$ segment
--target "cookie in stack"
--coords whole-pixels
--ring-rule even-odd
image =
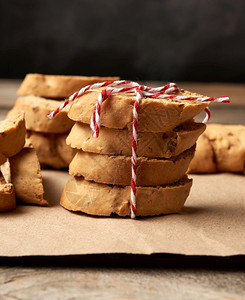
[[[114,213],[120,216],[130,216],[131,153],[133,110],[136,95],[128,93],[114,93],[102,104],[100,118],[101,127],[99,137],[95,138],[91,137],[91,131],[89,126],[94,107],[102,88],[88,91],[73,102],[68,113],[68,117],[76,122],[67,138],[67,144],[74,148],[79,149],[69,166],[69,172],[72,176],[64,188],[61,198],[61,205],[65,208],[72,211],[80,211],[94,215],[109,216]],[[138,117],[138,132],[136,186],[136,216],[147,216],[179,212],[184,204],[193,182],[185,174],[194,155],[196,139],[205,129],[205,125],[201,123],[194,123],[193,118],[207,107],[208,103],[165,99],[156,99],[142,98],[139,106]],[[190,96],[201,96],[182,90],[178,90],[177,95]]]
[[[26,125],[27,131],[26,142],[26,146],[32,146],[36,149],[39,160],[43,167],[48,166],[58,169],[67,167],[74,156],[75,150],[67,146],[65,140],[74,122],[67,117],[68,107],[65,108],[55,119],[51,120],[47,119],[47,114],[61,104],[60,100],[63,100],[82,87],[97,82],[101,82],[109,80],[116,80],[116,77],[97,77],[75,76],[50,75],[34,74],[27,74],[17,93],[21,96],[16,101],[15,105],[8,115],[9,116],[13,115],[21,111],[25,112]]]

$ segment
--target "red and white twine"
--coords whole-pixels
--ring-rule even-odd
[[[84,87],[70,96],[54,111],[48,114],[48,116],[51,120],[57,114],[69,103],[89,90],[105,87],[100,93],[92,114],[90,125],[93,137],[97,138],[99,136],[100,122],[100,116],[102,104],[111,95],[116,93],[133,92],[136,96],[133,108],[133,117],[132,140],[132,154],[131,161],[132,165],[131,188],[131,218],[136,218],[136,187],[137,149],[138,118],[138,110],[142,97],[181,100],[208,102],[216,102],[229,103],[229,97],[202,97],[182,96],[174,94],[179,90],[176,83],[170,83],[161,87],[153,88],[142,85],[140,85],[136,82],[124,80],[119,80],[117,81],[108,81],[100,83],[97,83]],[[211,115],[208,107],[205,109],[206,115],[202,123],[206,123],[209,120]]]

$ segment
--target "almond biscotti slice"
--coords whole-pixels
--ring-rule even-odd
[[[43,197],[44,192],[40,167],[40,165],[34,148],[23,148],[21,152],[14,156],[9,159],[10,163],[12,181],[15,188],[16,196],[21,202],[31,204],[35,204],[39,205],[44,206],[48,205],[48,203]]]
[[[114,213],[120,216],[130,216],[130,186],[121,187],[121,186],[101,184],[87,181],[81,177],[71,177],[62,192],[60,204],[65,208],[72,211],[80,211],[92,215],[105,216],[109,216]],[[136,196],[137,216],[151,216],[163,214],[177,213],[181,210],[189,194],[192,183],[192,180],[186,176],[178,182],[171,185],[152,187],[136,187]]]
[[[216,171],[216,165],[214,161],[214,154],[212,146],[208,138],[205,134],[205,133],[201,135],[197,141],[196,147],[196,151],[194,157],[191,161],[188,169],[188,173],[215,173]]]
[[[6,212],[12,210],[16,208],[16,200],[15,195],[14,188],[13,184],[9,183],[7,183],[1,173],[0,176],[0,212]]]
[[[19,95],[34,95],[43,97],[56,99],[59,98],[64,98],[68,97],[73,93],[83,87],[97,82],[111,81],[118,80],[120,77],[114,77],[82,76],[77,76],[55,75],[47,75],[31,73],[26,75],[17,93]]]
[[[216,167],[218,172],[227,172],[225,171],[234,172],[242,172],[244,168],[245,156],[245,149],[242,144],[240,140],[238,135],[237,135],[232,131],[232,127],[226,126],[219,124],[211,124],[207,126],[205,134],[208,138],[213,148]]]
[[[26,128],[25,127],[25,121],[24,114],[22,113],[18,113],[9,117],[2,121],[0,121],[0,165],[1,165],[5,162],[7,158],[16,154],[23,148],[25,141]]]
[[[84,152],[80,149],[72,161],[69,167],[69,174],[75,176],[82,176],[87,180],[96,181],[94,182],[117,185],[130,185],[131,181],[131,157],[127,156],[113,155],[106,155]],[[194,155],[195,147],[190,148],[192,149],[187,150],[178,156],[167,159],[161,159],[141,157],[137,157],[136,185],[145,186],[153,186],[171,184],[181,179],[187,171],[189,164]]]
[[[172,131],[156,133],[146,132],[142,132],[138,133],[137,144],[137,156],[154,157],[161,157],[168,158],[179,155],[179,154],[193,146],[200,135],[204,131],[206,126],[202,123],[197,123],[191,121],[179,126]],[[66,140],[67,144],[74,148],[81,149],[86,152],[91,152],[101,154],[118,155],[131,156],[132,152],[132,131],[126,129],[124,130],[101,127],[99,135],[96,139],[92,137],[90,126],[87,124],[76,122]]]
[[[232,134],[238,137],[241,144],[244,149],[245,149],[245,125],[225,125],[230,132],[232,132]]]
[[[39,133],[32,131],[28,131],[26,138],[26,147],[34,147],[36,151],[41,167],[52,167],[58,169],[67,168],[77,151],[66,144],[66,140],[67,134],[57,134]]]
[[[7,161],[2,165],[0,167],[1,171],[0,172],[0,212],[6,212],[12,210],[16,208],[16,200],[15,196],[14,187],[12,183],[11,182],[11,178],[10,165],[8,161]]]
[[[245,126],[239,125],[232,125],[212,124],[208,124],[205,132],[200,137],[197,142],[197,146],[195,155],[192,161],[191,161],[188,173],[203,173],[226,172],[237,172],[239,173],[244,172],[245,160]]]
[[[185,101],[169,99],[153,99],[143,97],[141,100],[138,111],[138,132],[165,132],[170,131],[179,125],[191,119],[204,110],[209,104],[209,102],[193,101]],[[114,93],[107,100],[103,102],[100,115],[100,124],[108,128],[121,129],[131,128],[133,117],[133,107],[135,100],[135,95],[131,93]],[[83,123],[90,124],[92,114],[99,95],[103,89],[96,89],[94,90],[90,90],[74,100],[68,113],[69,118],[75,121]],[[188,96],[201,96],[201,95],[182,90],[180,90],[175,95]]]
[[[39,132],[52,133],[63,133],[68,132],[71,128],[73,126],[74,122],[67,117],[67,113],[70,106],[64,108],[54,119],[50,120],[47,116],[50,112],[56,109],[62,102],[33,96],[27,96],[25,97],[21,97],[17,99],[15,104],[13,108],[9,112],[7,116],[11,116],[20,112],[25,112],[26,128],[27,130],[31,130]]]

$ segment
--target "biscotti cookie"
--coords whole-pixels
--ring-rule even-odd
[[[15,196],[14,187],[12,183],[11,182],[11,174],[9,161],[7,160],[5,163],[0,166],[0,212],[4,212],[15,209],[16,207],[16,200]]]
[[[197,141],[196,150],[194,157],[191,162],[189,166],[188,173],[215,173],[216,171],[216,165],[214,161],[214,156],[213,149],[206,135],[202,134]]]
[[[34,148],[23,148],[21,152],[14,156],[9,159],[10,163],[12,181],[15,188],[16,196],[21,202],[31,204],[35,204],[45,206],[49,204],[43,197],[44,192],[40,167],[36,153]]]
[[[52,167],[57,169],[66,168],[69,164],[73,158],[77,150],[71,148],[70,146],[66,145],[66,140],[67,134],[51,134],[39,133],[32,131],[28,131],[26,138],[26,147],[34,147],[36,151],[39,161],[42,167]]]
[[[68,145],[66,143],[67,134],[65,135],[56,135],[55,141],[58,153],[59,153],[59,155],[66,165],[67,168],[74,157],[77,152],[77,150],[72,148]]]
[[[130,185],[131,181],[131,157],[125,156],[113,156],[84,152],[80,149],[72,161],[69,167],[69,174],[75,176],[82,176],[87,180],[96,181],[94,182],[117,185]],[[153,158],[151,159],[144,157],[137,157],[136,185],[145,186],[153,186],[170,184],[179,180],[183,177],[188,167],[190,162],[194,155],[195,147],[193,147],[179,155],[179,156],[168,159],[157,159]]]
[[[12,210],[16,208],[16,200],[15,195],[14,188],[13,184],[9,183],[6,182],[1,172],[0,173],[0,212],[6,212]]]
[[[17,99],[15,104],[12,110],[8,113],[8,117],[23,111],[25,112],[26,128],[28,130],[32,130],[37,132],[54,133],[65,133],[69,131],[73,125],[75,123],[67,117],[67,113],[69,106],[64,108],[54,119],[50,120],[47,116],[51,111],[55,109],[60,105],[60,101],[51,100],[33,96],[27,96],[25,97],[21,97]]]
[[[245,126],[243,125],[225,125],[229,131],[231,131],[233,135],[238,137],[241,144],[244,149],[245,149]]]
[[[114,186],[90,182],[85,180],[81,177],[71,177],[63,190],[60,203],[65,208],[72,211],[80,211],[92,215],[109,216],[114,213],[120,216],[130,216],[130,187]],[[149,216],[179,212],[182,208],[188,196],[193,181],[185,177],[177,183],[168,186],[146,187],[136,187],[137,216]]]
[[[194,159],[191,162],[188,172],[191,173],[202,173],[225,172],[244,172],[245,154],[245,126],[237,125],[229,125],[213,124],[209,124],[204,134],[201,135],[197,143],[197,147]]]
[[[22,113],[18,113],[20,114],[15,114],[12,116],[2,121],[0,121],[0,165],[4,163],[8,157],[12,156],[16,154],[23,148],[25,141],[25,136],[26,132],[24,114]]]
[[[176,156],[193,146],[200,135],[205,129],[205,125],[202,123],[196,123],[192,121],[179,126],[172,131],[161,133],[139,132],[137,140],[137,156],[154,157],[161,157],[168,158],[172,156]],[[91,134],[91,130],[89,125],[77,122],[72,128],[66,140],[67,144],[74,148],[81,149],[86,152],[91,152],[101,154],[118,155],[131,156],[132,152],[132,131],[125,129],[126,130],[121,130],[102,127],[100,129],[99,137],[95,139]]]
[[[217,168],[217,171],[222,172],[228,171],[233,172],[241,172],[244,168],[245,154],[245,150],[242,145],[240,141],[239,136],[236,136],[229,127],[223,126],[220,124],[213,124],[207,127],[206,135],[208,138],[213,148],[214,152],[214,157]]]
[[[82,87],[98,82],[111,81],[118,80],[120,77],[103,77],[93,76],[89,77],[85,76],[76,76],[54,75],[47,75],[31,73],[26,75],[17,93],[19,95],[33,95],[56,99],[59,98],[64,98],[68,97],[73,93],[78,90]]]
[[[138,111],[138,132],[165,132],[170,131],[182,123],[193,118],[195,116],[201,112],[208,106],[209,102],[193,101],[185,101],[169,99],[156,99],[143,97],[141,100]],[[112,94],[107,100],[103,102],[100,115],[100,125],[110,128],[121,129],[131,128],[133,116],[132,112],[135,99],[135,95],[131,93],[121,93],[119,94]],[[75,121],[83,123],[90,124],[92,114],[99,95],[103,89],[96,89],[94,90],[90,90],[74,100],[68,113],[69,118]],[[187,96],[202,96],[197,94],[196,94],[181,90],[180,89],[176,95]]]

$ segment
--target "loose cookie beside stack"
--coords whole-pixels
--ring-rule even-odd
[[[29,203],[41,205],[48,205],[47,201],[43,199],[43,194],[44,194],[39,162],[34,149],[28,148],[24,148],[26,131],[25,124],[24,113],[19,113],[0,122],[0,202],[0,211],[3,212],[11,210],[16,207],[16,200],[15,196],[24,203]]]
[[[188,172],[191,173],[207,173],[226,172],[245,173],[245,125],[232,125],[212,124],[208,124],[205,132],[200,137],[197,143],[197,147],[196,151],[195,156],[191,162]]]
[[[0,211],[3,212],[11,210],[16,207],[16,201],[14,187],[12,183],[11,176],[10,166],[8,161],[9,157],[13,156],[20,152],[24,145],[25,141],[25,135],[26,131],[25,127],[24,114],[17,114],[17,115],[5,120],[0,122],[0,164],[1,168],[0,175]]]
[[[51,75],[33,74],[27,74],[18,91],[18,95],[22,95],[16,101],[14,108],[9,112],[8,116],[14,115],[19,112],[24,111],[25,115],[27,132],[26,146],[32,146],[36,149],[39,160],[42,166],[50,166],[58,169],[67,167],[75,154],[75,150],[67,146],[65,140],[74,122],[67,117],[68,107],[61,112],[58,117],[50,121],[47,117],[47,114],[61,104],[60,100],[63,100],[68,97],[74,92],[82,87],[95,82],[102,82],[108,80],[114,80],[119,78],[113,77],[96,77]]]
[[[69,210],[80,211],[94,215],[109,216],[114,213],[120,216],[130,216],[131,149],[133,110],[136,95],[127,93],[114,93],[102,104],[100,118],[100,133],[98,138],[92,138],[89,125],[95,104],[102,89],[88,91],[73,102],[68,113],[68,117],[76,122],[67,138],[67,144],[78,150],[69,167],[69,172],[72,176],[64,188],[61,198],[61,205]],[[185,174],[194,155],[196,139],[205,129],[205,125],[201,123],[195,123],[192,118],[205,109],[209,103],[166,99],[156,99],[142,98],[139,106],[138,117],[138,132],[136,186],[136,216],[147,216],[179,212],[183,206],[191,188],[192,182]],[[198,95],[179,89],[177,95],[197,96]]]

